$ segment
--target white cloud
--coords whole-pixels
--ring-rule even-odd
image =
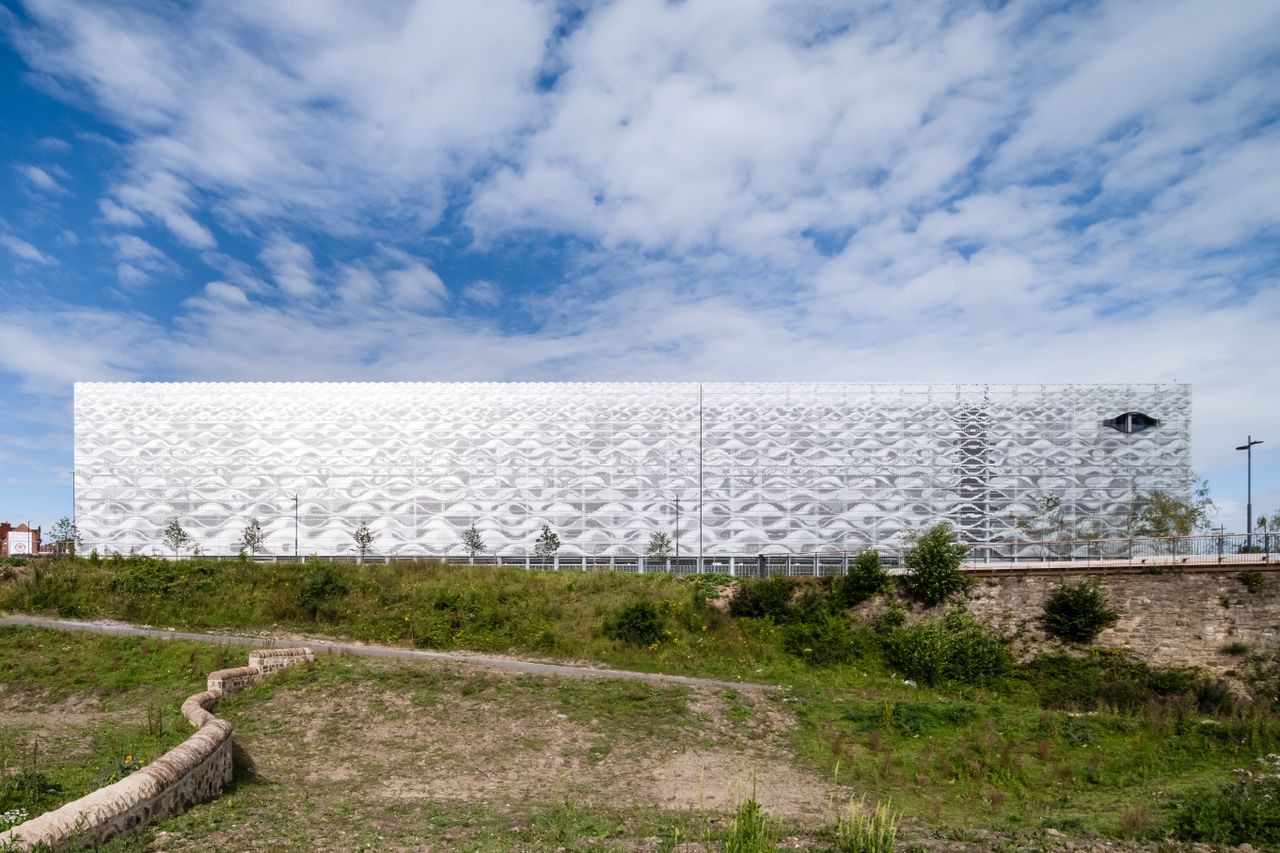
[[[66,191],[49,172],[39,167],[28,164],[20,164],[13,167],[34,186],[42,191],[58,193]]]
[[[45,254],[33,245],[25,241],[10,235],[0,234],[0,246],[3,246],[14,255],[21,260],[44,265],[57,264],[57,260]]]
[[[454,177],[514,147],[516,133],[536,118],[535,80],[554,21],[550,4],[505,0],[483,0],[460,4],[422,2],[391,6],[316,2],[303,5],[206,3],[183,10],[148,10],[49,0],[31,6],[35,24],[14,34],[24,58],[43,74],[83,94],[128,133],[128,169],[112,194],[126,206],[160,220],[190,246],[209,248],[215,238],[196,213],[208,206],[222,214],[246,219],[285,218],[345,233],[363,228],[363,215],[394,210],[430,225],[439,217]]]
[[[497,284],[488,280],[478,280],[466,286],[462,292],[464,298],[483,305],[492,306],[499,304],[502,298],[501,289]]]
[[[141,227],[144,223],[141,217],[135,212],[116,203],[109,199],[101,199],[99,203],[99,210],[104,220],[111,224],[126,227]]]
[[[1273,2],[1133,1],[1079,5],[926,3],[859,6],[750,0],[623,0],[591,7],[563,39],[551,4],[503,1],[463,4],[195,4],[175,12],[42,0],[16,41],[27,60],[120,130],[101,218],[127,228],[160,222],[218,273],[183,306],[172,328],[147,329],[156,345],[141,361],[111,361],[115,334],[92,330],[80,363],[101,371],[180,378],[784,378],[970,381],[1190,381],[1196,384],[1196,464],[1211,471],[1230,466],[1233,433],[1280,419],[1270,388],[1278,378],[1275,226],[1280,210],[1274,117],[1280,109],[1280,13]],[[475,280],[452,299],[439,275],[491,250],[513,265],[564,270],[545,285],[503,272],[503,288]],[[475,305],[500,305],[502,317],[477,323]],[[250,254],[232,255],[254,239],[270,285]],[[144,249],[136,256],[117,260],[142,273]],[[46,376],[44,363],[11,368]]]
[[[312,255],[306,247],[281,234],[276,234],[260,253],[260,257],[272,273],[278,287],[288,296],[301,298],[313,295],[316,291]]]

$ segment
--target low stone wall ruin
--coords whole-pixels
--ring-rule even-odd
[[[219,795],[232,776],[232,725],[212,712],[219,699],[236,692],[282,668],[314,660],[309,648],[258,650],[250,654],[248,666],[216,671],[207,676],[207,689],[188,698],[182,705],[182,714],[197,732],[156,760],[111,785],[99,789],[61,807],[41,815],[0,834],[0,849],[44,846],[58,851],[73,845],[91,847]]]

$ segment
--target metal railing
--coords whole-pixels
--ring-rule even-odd
[[[972,573],[1045,570],[1052,571],[1109,570],[1141,571],[1183,567],[1239,567],[1280,565],[1280,534],[1219,533],[1177,537],[1130,537],[1082,540],[1018,541],[967,544],[962,569]],[[393,556],[315,555],[304,557],[303,562],[387,564],[402,562],[440,562],[453,565],[498,565],[550,571],[618,571],[632,573],[696,574],[717,573],[746,577],[779,575],[800,576],[833,576],[846,574],[848,562],[864,549],[855,548],[844,550],[830,549],[800,553],[783,551],[741,555],[668,558],[633,556],[558,556],[544,559],[533,555],[485,555]],[[907,573],[906,557],[910,547],[878,547],[882,563],[891,574]],[[294,557],[286,555],[259,555],[249,559],[256,562],[292,562]],[[239,557],[219,555],[208,559],[233,560]]]

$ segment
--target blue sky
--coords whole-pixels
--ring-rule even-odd
[[[1272,2],[882,3],[618,0],[614,2],[112,2],[0,0],[0,378],[8,393],[0,417],[0,520],[50,522],[70,510],[71,382],[92,379],[753,379],[1021,382],[1185,381],[1194,383],[1194,465],[1210,478],[1227,526],[1243,527],[1243,455],[1231,450],[1251,432],[1267,441],[1255,458],[1255,505],[1280,508],[1280,4]]]

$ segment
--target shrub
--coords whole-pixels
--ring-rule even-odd
[[[947,682],[982,683],[1007,674],[1011,669],[1011,656],[1005,643],[978,623],[964,610],[958,609],[950,612],[943,618],[896,629],[884,635],[883,643],[887,660],[910,678],[929,685]]]
[[[752,618],[770,618],[779,623],[787,621],[790,614],[791,602],[795,587],[793,579],[780,575],[759,579],[742,579],[729,602],[729,609],[734,616]]]
[[[858,605],[879,591],[884,585],[888,576],[881,563],[879,553],[871,548],[858,554],[848,565],[848,574],[844,577],[839,577],[834,580],[832,590],[833,598],[839,606],[847,608]]]
[[[906,613],[898,602],[893,601],[875,621],[873,627],[876,633],[883,635],[890,634],[906,624]]]
[[[1049,634],[1067,642],[1090,643],[1106,628],[1118,621],[1118,612],[1110,608],[1103,593],[1096,585],[1085,582],[1077,584],[1061,584],[1049,597],[1044,606],[1044,625]]]
[[[1233,845],[1246,843],[1269,846],[1280,843],[1280,777],[1273,755],[1259,761],[1267,766],[1262,772],[1237,771],[1237,779],[1221,790],[1201,793],[1177,804],[1174,822],[1174,835],[1180,839]]]
[[[1264,583],[1264,576],[1262,572],[1258,571],[1248,571],[1240,573],[1239,578],[1249,593],[1256,593],[1260,591]]]
[[[916,536],[912,547],[906,552],[904,560],[908,568],[907,583],[913,595],[929,607],[939,604],[955,593],[964,590],[969,584],[969,579],[959,570],[968,550],[956,542],[954,531],[946,522],[935,525]]]
[[[871,646],[860,633],[853,630],[842,615],[826,610],[807,619],[785,625],[782,630],[782,644],[785,651],[816,666],[824,666],[844,663],[872,652]]]
[[[1237,641],[1235,641],[1222,646],[1219,651],[1223,654],[1235,657],[1243,657],[1249,653],[1249,648],[1247,644]]]
[[[628,605],[614,617],[605,619],[603,631],[608,638],[635,645],[651,645],[662,640],[662,622],[655,606],[645,600]]]
[[[298,591],[298,603],[300,608],[314,619],[333,619],[338,613],[338,602],[347,595],[348,589],[340,574],[331,566],[324,566],[311,575]]]
[[[1191,702],[1200,713],[1229,713],[1236,704],[1222,681],[1207,678],[1194,670],[1181,668],[1153,668],[1118,651],[1094,650],[1086,657],[1081,658],[1062,653],[1041,656],[1022,667],[1022,671],[1039,695],[1042,707],[1087,710],[1103,708],[1129,712],[1138,712],[1150,707]]]

